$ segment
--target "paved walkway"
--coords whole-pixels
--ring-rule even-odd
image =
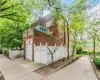
[[[0,56],[0,70],[4,76],[6,80],[98,80],[94,72],[88,57],[86,56],[81,57],[80,59],[73,63],[68,66],[67,66],[64,68],[54,73],[48,77],[43,79],[43,76],[40,75],[32,71],[35,69],[33,68],[37,69],[35,68],[39,66],[34,66],[34,65],[30,67],[27,67],[31,64],[27,65],[26,66],[27,61],[22,60],[21,62],[21,60],[17,61],[12,61],[6,58],[5,56],[1,55]]]
[[[14,61],[10,60],[3,55],[0,54],[0,70],[4,76],[5,80],[39,80],[44,77],[34,72],[33,71],[38,68],[43,66],[40,64],[36,64],[32,62],[21,59]]]
[[[1,72],[0,73],[0,80],[5,80]]]
[[[80,59],[68,66],[53,74],[48,77],[49,78],[45,80],[98,80],[91,65],[89,58],[86,56],[84,56],[80,58]]]

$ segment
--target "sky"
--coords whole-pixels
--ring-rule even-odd
[[[93,0],[93,2],[95,5],[99,4],[100,0]]]
[[[75,0],[62,0],[63,3],[67,3],[70,4]]]
[[[62,3],[68,3],[69,4],[74,3],[72,2],[76,0],[62,0]],[[99,4],[100,4],[100,0],[91,0],[92,2],[95,6]],[[45,16],[51,12],[47,10],[45,12],[44,10],[43,16]]]
[[[70,4],[75,0],[62,0],[63,3],[67,3]],[[97,5],[98,4],[100,0],[91,0],[94,5]]]

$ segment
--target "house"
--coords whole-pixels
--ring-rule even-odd
[[[52,47],[55,46],[56,43],[56,46],[64,45],[64,32],[58,28],[58,25],[54,20],[51,15],[52,14],[49,14],[47,15],[42,18],[41,18],[30,26],[32,27],[30,28],[24,32],[23,36],[24,40],[24,59],[28,59],[34,61],[35,61],[40,62],[38,61],[37,61],[36,56],[39,58],[39,53],[40,52],[36,53],[37,52],[36,50],[40,51],[38,50],[41,50],[38,48],[41,48],[40,46],[40,45],[45,46],[45,45],[52,46]],[[46,48],[47,47],[43,47],[42,48]],[[46,63],[44,62],[43,62],[41,63]],[[59,53],[60,54],[63,52]],[[41,52],[40,55],[42,54]]]

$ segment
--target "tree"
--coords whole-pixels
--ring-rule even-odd
[[[72,13],[71,18],[70,31],[71,36],[72,34],[72,56],[75,52],[75,50],[77,46],[81,44],[82,45],[83,41],[82,43],[82,39],[84,32],[86,21],[86,16],[87,16],[84,9],[84,11],[79,10],[81,11],[80,12],[74,13]],[[79,38],[80,36],[80,40]],[[84,17],[83,18],[83,16],[84,16]],[[81,46],[81,47],[82,47],[83,46]]]
[[[54,56],[55,52],[59,49],[56,47],[52,49],[54,50],[51,50],[48,46],[47,48],[49,52],[50,57],[51,55],[51,60],[52,64],[54,61]],[[53,65],[53,66],[54,66],[55,65]]]
[[[6,23],[1,26],[0,27],[0,43],[1,47],[6,48],[14,48],[19,47],[21,50],[21,46],[23,43],[23,38],[22,34],[23,36],[23,31],[24,31],[28,28],[28,24],[25,24],[18,22],[9,23],[8,21],[7,23],[3,22]]]
[[[56,19],[58,16],[58,20],[59,18],[62,19],[64,22],[64,28],[67,30],[65,30],[67,34],[67,48],[68,60],[69,58],[69,54],[70,40],[70,32],[69,34],[70,30],[70,25],[72,20],[71,19],[71,15],[74,11],[74,13],[79,11],[78,10],[78,9],[82,11],[87,7],[85,6],[86,4],[85,5],[86,1],[84,0],[74,0],[76,1],[72,3],[74,4],[67,6],[67,4],[65,4],[65,5],[60,2],[59,0],[55,0],[54,2],[54,0],[52,1],[48,0],[48,3],[51,8],[53,8],[52,12],[53,10],[55,14],[56,12],[57,14],[56,15]],[[76,9],[77,9],[77,10],[76,11]]]
[[[28,16],[26,14],[27,12],[25,8],[24,9],[25,4],[24,4],[23,0],[18,1],[20,0],[0,0],[0,20],[5,20],[5,19],[14,21],[23,22],[26,20],[26,16]],[[25,14],[25,12],[26,12],[26,13]]]
[[[97,12],[93,13],[91,13],[88,18],[90,19],[86,22],[89,22],[87,24],[87,28],[86,29],[87,33],[91,36],[93,44],[93,57],[95,57],[95,54],[96,50],[95,52],[96,48],[96,40],[98,37],[99,30],[99,26],[100,22],[99,24],[99,19],[97,15]]]
[[[0,0],[0,46],[4,48],[13,48],[20,47],[20,49],[23,41],[23,36],[22,38],[23,33],[29,26],[30,22],[28,21],[29,17],[30,19],[31,9],[30,10],[28,6],[27,8],[27,5],[24,0]]]
[[[96,50],[95,52],[96,44],[96,40],[97,34],[99,30],[94,28],[90,28],[92,29],[88,31],[87,29],[88,34],[91,36],[93,43],[93,54],[95,58],[95,54]]]

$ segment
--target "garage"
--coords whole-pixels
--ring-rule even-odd
[[[31,60],[32,60],[32,39],[27,39],[26,42],[26,59]]]

